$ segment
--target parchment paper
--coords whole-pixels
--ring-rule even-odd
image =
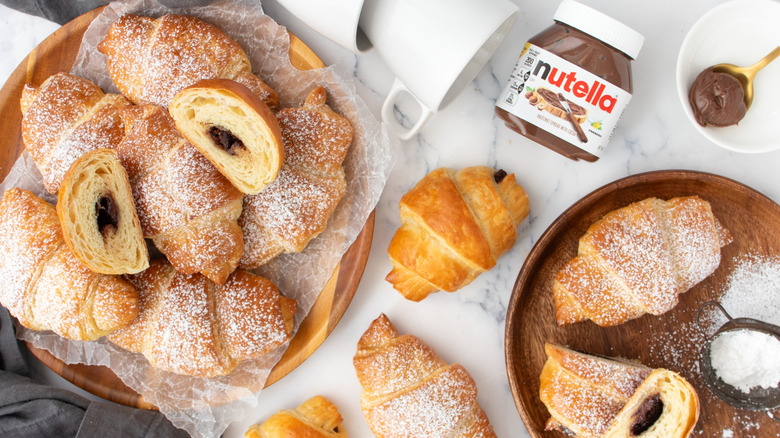
[[[152,0],[137,0],[111,4],[96,18],[85,33],[72,73],[92,80],[107,92],[119,93],[107,73],[105,57],[95,49],[112,23],[123,14],[132,13],[156,17],[166,13],[189,14],[216,25],[239,43],[249,55],[254,71],[279,93],[282,107],[300,106],[310,89],[317,85],[325,86],[329,95],[328,103],[334,110],[348,118],[355,129],[354,139],[344,164],[348,189],[324,232],[310,243],[302,253],[280,256],[256,272],[275,282],[283,294],[299,301],[294,325],[296,330],[309,311],[339,261],[361,230],[377,202],[394,162],[393,147],[385,129],[376,119],[355,91],[351,76],[338,66],[299,72],[289,61],[289,36],[285,29],[263,14],[259,1],[220,1],[204,7],[169,9]],[[258,402],[259,394],[271,370],[283,353],[286,345],[266,356],[242,363],[230,376],[208,379],[182,376],[151,367],[143,356],[125,351],[104,339],[93,342],[70,341],[50,332],[36,332],[19,326],[18,337],[50,352],[65,362],[108,366],[122,381],[160,409],[174,424],[195,436],[220,436],[230,422],[243,418]],[[43,189],[40,174],[25,150],[0,188],[3,192],[12,187],[27,188],[53,202],[57,200]]]

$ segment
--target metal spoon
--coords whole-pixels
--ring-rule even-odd
[[[780,46],[773,50],[762,59],[751,66],[747,67],[742,67],[727,63],[717,64],[712,67],[712,71],[717,72],[721,72],[729,74],[737,79],[740,83],[744,91],[744,99],[747,109],[749,109],[753,99],[753,80],[757,73],[768,64],[780,55]]]

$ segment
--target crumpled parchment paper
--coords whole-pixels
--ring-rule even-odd
[[[296,330],[309,311],[339,261],[361,230],[376,205],[394,162],[393,147],[385,129],[376,119],[356,92],[351,75],[338,66],[306,71],[297,70],[289,61],[289,36],[286,30],[264,14],[258,1],[218,1],[208,6],[170,9],[153,0],[137,0],[110,4],[93,22],[86,32],[71,73],[90,79],[107,92],[119,93],[106,71],[106,58],[95,49],[114,21],[127,12],[155,17],[168,13],[193,15],[217,26],[238,42],[250,57],[254,71],[279,93],[282,107],[299,106],[313,86],[324,85],[328,92],[328,103],[334,110],[348,118],[355,129],[354,139],[344,164],[348,189],[324,232],[310,243],[302,253],[281,256],[256,271],[277,284],[283,294],[296,299],[298,304],[295,322]],[[174,424],[195,436],[220,436],[230,423],[244,417],[257,405],[260,393],[271,370],[281,357],[287,346],[260,358],[244,362],[230,375],[211,379],[183,376],[153,368],[140,354],[130,353],[103,339],[92,342],[71,341],[50,332],[36,332],[19,326],[18,337],[50,352],[65,362],[108,366],[127,385],[142,395],[145,400],[157,406]],[[25,150],[0,188],[3,192],[12,187],[26,188],[52,202],[57,198],[45,192],[38,170]]]

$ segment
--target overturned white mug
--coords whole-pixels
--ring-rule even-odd
[[[371,48],[371,44],[359,28],[359,21],[363,6],[364,0],[338,0],[334,1],[318,0],[279,0],[279,3],[294,15],[323,36],[355,53],[363,52]]]
[[[382,108],[382,119],[401,139],[407,140],[415,136],[435,112],[449,104],[476,76],[494,53],[517,19],[518,7],[508,0],[363,0],[363,6],[358,25],[396,77]],[[404,93],[408,93],[420,106],[420,116],[410,129],[399,122],[393,111],[399,98]]]

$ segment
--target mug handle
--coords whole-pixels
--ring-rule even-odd
[[[408,140],[417,134],[425,123],[429,120],[433,113],[430,109],[405,87],[398,78],[394,78],[394,82],[388,95],[384,102],[382,109],[382,119],[395,134],[402,140]],[[407,128],[400,123],[396,117],[393,110],[398,97],[403,91],[411,96],[420,108],[421,112],[420,116],[416,123],[411,128]]]

